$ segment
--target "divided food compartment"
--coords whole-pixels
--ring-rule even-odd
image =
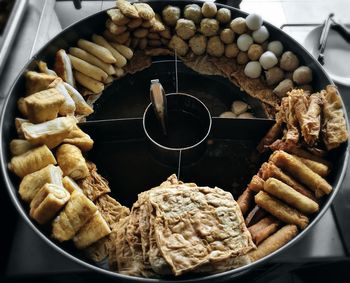
[[[205,76],[192,71],[179,61],[178,70],[179,92],[190,94],[200,99],[209,109],[213,118],[213,122],[205,153],[194,164],[170,166],[159,161],[149,150],[149,145],[142,127],[142,115],[150,101],[149,88],[151,79],[159,79],[167,93],[176,92],[175,69],[174,58],[170,57],[154,58],[151,67],[133,75],[128,75],[109,86],[94,106],[95,112],[89,117],[87,122],[80,124],[81,128],[92,136],[95,142],[94,148],[87,154],[88,158],[96,164],[100,174],[108,180],[112,191],[111,195],[124,205],[131,207],[137,198],[137,194],[158,185],[173,173],[180,174],[180,179],[186,182],[194,182],[200,185],[217,186],[232,193],[236,199],[267,157],[259,155],[255,148],[262,137],[273,124],[272,120],[265,119],[260,102],[243,93],[227,79],[215,76]],[[45,46],[38,53],[28,64],[14,85],[6,102],[2,116],[1,141],[1,161],[3,175],[13,201],[21,215],[37,233],[56,250],[81,263],[90,262],[70,243],[59,244],[50,239],[50,227],[43,227],[30,220],[27,205],[20,201],[18,190],[19,179],[8,171],[6,165],[10,160],[9,142],[16,137],[14,120],[19,114],[16,101],[25,94],[25,86],[24,71],[36,69],[34,59],[45,60],[51,67],[57,49],[73,47],[79,38],[90,38],[93,33],[102,33],[107,16],[104,10],[71,26],[57,36]],[[347,143],[331,153],[330,159],[333,163],[333,170],[328,180],[333,185],[333,191],[325,200],[321,210],[315,217],[308,227],[282,249],[293,244],[309,230],[328,208],[338,190],[345,173],[348,156]],[[306,65],[310,66],[314,72],[314,89],[321,89],[332,83],[321,67],[306,50],[287,35],[266,22],[271,38],[281,40],[286,48],[294,51]],[[233,100],[243,100],[252,106],[252,111],[257,118],[253,119],[231,119],[217,118],[221,113],[230,109]],[[193,2],[189,1],[149,1],[153,8],[157,11],[168,4],[183,6]],[[259,263],[257,263],[234,270],[225,272],[225,276],[235,276]],[[234,16],[247,16],[244,12],[229,7]],[[275,254],[274,253],[259,261],[263,262]],[[106,261],[100,267],[107,268]],[[221,275],[217,274],[208,277],[215,278]],[[96,271],[102,270],[88,265]],[[115,274],[119,278],[124,276]]]

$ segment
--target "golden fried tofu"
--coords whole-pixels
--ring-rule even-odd
[[[57,118],[58,113],[61,106],[65,100],[64,96],[57,90],[54,88],[49,88],[51,89],[44,90],[25,97],[23,101],[24,101],[26,109],[27,116],[30,122],[35,123],[39,123],[51,120]]]
[[[59,109],[59,114],[63,116],[68,115],[74,115],[75,109],[76,111],[76,106],[74,101],[66,89],[61,78],[57,78],[48,86],[51,88],[53,88],[57,90],[64,98],[64,100]]]
[[[52,224],[52,237],[60,242],[65,241],[72,239],[75,235],[91,218],[97,210],[97,208],[92,201],[91,201],[83,194],[79,192],[75,191],[71,194],[70,199],[67,204],[63,210],[55,219]]]
[[[57,161],[59,165],[63,172],[64,176],[68,176],[75,180],[81,179],[89,176],[89,170],[85,160],[80,149],[74,145],[66,144],[62,144],[58,149],[56,153]]]
[[[72,69],[72,65],[70,60],[67,54],[64,49],[61,49],[57,51],[55,59],[54,69],[58,76],[63,79],[63,81],[67,82],[69,84],[74,87],[75,86],[75,82]]]
[[[21,127],[24,122],[29,122],[29,120],[28,119],[18,118],[19,117],[15,118],[15,123],[16,131],[18,135],[19,138],[24,138],[24,135]]]
[[[62,187],[62,173],[61,169],[57,166],[51,164],[39,170],[25,176],[21,182],[19,186],[19,192],[21,199],[27,202],[31,202],[35,196],[38,191],[47,183],[55,184]]]
[[[61,143],[69,134],[73,128],[77,121],[74,117],[59,117],[59,118],[38,124],[27,123],[23,123],[21,127],[25,137],[31,144],[36,145],[45,144],[50,149],[55,147]]]
[[[10,143],[10,149],[12,156],[17,156],[22,154],[28,151],[33,148],[33,145],[28,142],[27,140],[19,139],[13,139]]]
[[[29,174],[39,170],[45,167],[50,164],[56,164],[56,160],[49,148],[45,145],[38,147],[30,150],[25,153],[18,156],[13,157],[8,165],[8,169],[13,172],[18,176],[22,178]]]
[[[88,151],[92,149],[94,142],[89,135],[84,132],[76,125],[73,128],[73,129],[69,134],[63,141],[63,143],[71,144],[76,146],[80,148],[83,151]]]
[[[69,193],[64,187],[53,184],[46,183],[37,193],[34,198],[30,204],[30,216],[34,219],[40,224],[44,224],[55,217],[55,216],[63,207],[68,201],[70,197]]]
[[[111,231],[107,223],[102,216],[100,212],[97,211],[93,217],[83,226],[75,236],[73,239],[73,241],[75,245],[78,249],[82,249],[87,247],[104,237],[111,233]]]
[[[47,89],[50,83],[54,81],[57,77],[52,75],[49,75],[44,73],[40,73],[33,71],[27,71],[25,75],[26,81],[26,94],[28,95]]]
[[[73,179],[68,176],[65,176],[62,180],[63,185],[66,190],[71,194],[75,191],[77,191],[81,193],[83,193],[82,189],[79,186]]]

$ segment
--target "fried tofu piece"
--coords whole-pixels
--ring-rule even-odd
[[[27,116],[30,122],[35,123],[40,123],[55,119],[59,112],[61,105],[65,102],[65,98],[59,91],[54,88],[49,88],[49,89],[38,92],[28,96],[24,98],[24,101],[26,109]]]
[[[76,234],[91,218],[97,212],[97,207],[83,194],[79,192],[75,191],[71,194],[70,199],[61,213],[55,218],[52,224],[52,237],[57,240],[61,242],[69,240],[73,238]]]
[[[124,15],[127,17],[132,18],[138,18],[140,17],[138,13],[136,8],[131,4],[128,1],[124,0],[117,0],[116,5],[117,3],[117,7],[122,13]]]
[[[62,187],[62,172],[60,168],[51,164],[39,170],[25,176],[21,182],[19,186],[19,192],[21,199],[27,202],[31,202],[35,196],[38,191],[47,183],[54,184]]]
[[[134,3],[134,5],[133,5],[136,9],[140,17],[145,20],[150,20],[155,17],[155,14],[151,6],[145,3]]]
[[[24,139],[24,133],[23,135],[22,127],[21,127],[23,123],[28,122],[30,121],[28,119],[18,118],[19,117],[15,118],[15,124],[16,130],[18,137],[22,139],[23,137]]]
[[[34,198],[30,204],[30,216],[34,219],[40,224],[45,224],[49,221],[55,217],[55,216],[63,207],[68,201],[70,197],[69,193],[64,187],[53,184],[46,183],[37,193]]]
[[[63,172],[64,176],[68,176],[75,180],[81,179],[89,176],[89,170],[86,163],[85,159],[82,154],[81,150],[77,147],[73,145],[67,144],[63,144],[57,149],[56,154],[58,164]]]
[[[58,77],[57,76],[56,72],[48,68],[47,63],[43,61],[39,61],[38,60],[37,65],[41,73],[45,73],[45,74],[54,76]]]
[[[107,11],[108,16],[109,16],[113,23],[117,25],[122,26],[126,24],[131,20],[123,14],[119,9],[111,9]]]
[[[83,97],[75,88],[68,84],[69,83],[64,82],[64,85],[69,94],[75,103],[76,109],[76,114],[87,116],[93,113],[94,112],[93,108],[89,105],[87,103]]]
[[[88,161],[87,164],[89,174],[84,178],[78,181],[78,184],[81,188],[86,196],[93,201],[94,201],[101,196],[111,191],[108,185],[108,181],[100,175],[97,171],[96,165],[93,163]]]
[[[73,241],[75,245],[78,249],[83,249],[98,241],[99,240],[104,237],[111,233],[111,231],[107,223],[104,219],[99,211],[98,210],[87,223],[80,229],[78,233],[74,236]]]
[[[44,73],[40,73],[33,71],[27,71],[25,75],[26,81],[26,94],[29,95],[47,89],[50,83],[52,83],[57,77],[58,76],[49,75]]]
[[[28,115],[28,111],[27,106],[25,102],[24,97],[22,97],[18,99],[17,103],[17,107],[21,114],[25,117],[29,116]]]
[[[75,124],[72,130],[69,134],[63,141],[63,143],[65,143],[77,146],[78,147],[83,151],[88,151],[92,149],[94,142],[89,135],[84,132],[76,125]]]
[[[54,88],[64,97],[64,101],[61,106],[59,110],[59,114],[63,116],[70,115],[72,115],[73,116],[76,109],[76,106],[74,101],[66,89],[61,78],[58,78],[50,84],[49,87]]]
[[[73,179],[68,176],[65,176],[62,180],[63,185],[66,190],[71,194],[75,191],[82,193],[83,193],[82,189],[79,186]]]
[[[73,117],[59,117],[59,118],[38,124],[27,123],[23,123],[21,127],[25,137],[31,144],[36,145],[40,145],[45,144],[50,149],[55,147],[61,143],[69,134],[73,129],[76,124],[77,120]]]
[[[17,156],[23,154],[28,151],[32,149],[33,149],[34,146],[26,140],[20,139],[13,139],[10,143],[10,149],[12,156]]]
[[[18,176],[22,178],[29,174],[39,170],[45,167],[50,164],[56,164],[56,160],[50,149],[45,145],[38,147],[30,150],[25,153],[18,156],[13,157],[8,165],[9,170],[13,172]]]
[[[67,83],[74,87],[75,85],[75,81],[74,79],[72,65],[69,57],[64,49],[61,49],[57,51],[55,58],[54,70],[58,75],[61,78]]]

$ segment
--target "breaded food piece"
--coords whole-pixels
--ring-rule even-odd
[[[24,98],[24,101],[29,121],[33,123],[39,123],[43,122],[57,118],[58,113],[61,106],[64,103],[65,99],[63,95],[59,93],[59,91],[54,88],[49,88],[51,89],[44,90],[30,95]]]
[[[212,18],[216,16],[217,12],[217,8],[215,3],[213,2],[204,2],[201,9],[203,16],[207,18]]]
[[[194,54],[197,55],[202,55],[206,52],[207,44],[207,40],[206,36],[198,34],[194,36],[189,40],[189,46]]]
[[[252,208],[254,205],[254,198],[255,192],[249,189],[249,186],[248,188],[243,191],[243,192],[239,197],[237,201],[237,203],[241,210],[243,216],[247,214]]]
[[[313,160],[301,157],[294,155],[294,157],[295,157],[301,161],[313,171],[322,177],[326,177],[330,172],[330,168],[329,165]]]
[[[17,156],[23,154],[33,148],[34,146],[26,140],[22,139],[12,139],[10,143],[10,149],[12,156]]]
[[[200,25],[200,32],[204,35],[208,37],[210,37],[218,34],[219,28],[219,22],[215,19],[211,19],[205,18],[201,20]]]
[[[307,215],[315,213],[319,211],[319,205],[314,201],[298,192],[291,187],[284,183],[274,178],[270,178],[265,181],[264,186],[264,191],[265,191],[274,196]]]
[[[248,229],[252,236],[252,238],[255,244],[258,245],[267,238],[277,231],[281,223],[276,219],[270,216],[267,216],[255,224],[248,228]]]
[[[78,249],[83,249],[98,241],[99,240],[104,237],[111,233],[111,231],[107,223],[104,219],[99,211],[98,210],[78,232],[75,236],[74,235],[73,241],[75,245]]]
[[[176,24],[175,31],[176,29],[176,34],[180,37],[185,40],[187,40],[194,36],[196,32],[196,27],[194,22],[190,20],[186,19],[179,19]]]
[[[77,121],[74,117],[71,116],[67,117],[60,117],[53,120],[37,124],[34,124],[26,122],[21,125],[25,137],[31,144],[36,145],[47,145],[48,148],[53,148],[60,144],[69,134],[75,125],[76,125]]]
[[[269,161],[273,162],[277,166],[284,170],[290,174],[300,182],[306,185],[310,189],[316,193],[316,197],[320,197],[325,194],[329,194],[332,190],[332,186],[323,178],[319,175],[314,172],[301,161],[289,154],[283,151],[275,151],[270,157]]]
[[[107,11],[107,13],[110,18],[114,24],[122,26],[126,24],[131,20],[123,14],[120,10],[121,9],[111,9]]]
[[[177,54],[181,56],[185,56],[187,54],[189,47],[187,43],[182,39],[176,35],[174,35],[170,41],[169,44],[169,48],[172,50],[176,51]]]
[[[57,163],[55,158],[49,148],[45,145],[37,147],[26,152],[24,154],[13,157],[8,165],[8,169],[13,172],[18,176],[22,178],[29,174],[39,170],[51,164],[55,165]]]
[[[89,171],[85,159],[82,155],[81,150],[77,147],[73,145],[69,144],[63,144],[57,149],[56,154],[58,164],[62,170],[64,176],[68,176],[75,180],[82,179],[89,176]]]
[[[209,38],[207,46],[207,53],[212,56],[216,57],[220,57],[223,56],[225,50],[225,46],[222,41],[221,41],[219,36],[213,36]]]
[[[75,191],[71,194],[70,199],[67,204],[63,210],[54,220],[52,224],[52,237],[60,242],[66,241],[72,239],[76,234],[91,218],[96,212],[97,208],[92,201],[91,201],[83,194],[79,192]]]
[[[223,29],[220,33],[220,38],[223,43],[228,44],[232,44],[235,38],[235,34],[234,33],[231,29],[227,28]]]
[[[24,177],[21,182],[19,186],[19,193],[23,201],[30,203],[37,193],[46,183],[55,184],[62,187],[62,173],[61,169],[57,166],[51,164],[39,170],[29,174]]]
[[[59,114],[63,116],[73,116],[76,109],[75,101],[73,99],[68,92],[64,84],[65,84],[61,78],[56,78],[49,86],[49,88],[54,88],[64,97],[64,101],[60,108],[59,109]],[[67,84],[69,85],[70,84],[66,83]]]
[[[55,216],[63,207],[68,201],[70,197],[70,193],[63,187],[55,184],[46,183],[36,194],[30,204],[30,216],[34,219],[40,224],[44,224],[54,218]]]
[[[267,193],[261,190],[255,197],[255,201],[257,205],[265,210],[275,217],[283,222],[290,224],[295,224],[301,229],[305,229],[309,223],[309,219],[304,215],[297,210],[291,207],[275,198],[271,196]]]
[[[26,94],[29,95],[47,89],[50,83],[54,81],[57,77],[57,76],[45,74],[46,73],[40,73],[33,71],[28,71],[25,73],[26,85]]]
[[[249,253],[249,257],[253,260],[251,261],[256,261],[268,255],[282,247],[292,239],[298,234],[298,230],[296,225],[286,225],[269,237],[260,244],[257,249]]]
[[[160,15],[156,13],[154,18],[152,20],[151,18],[151,23],[150,32],[161,32],[166,30],[166,28],[163,23]]]
[[[136,9],[140,17],[141,18],[145,20],[152,20],[150,19],[154,18],[155,14],[151,6],[145,3],[134,3],[133,5]]]
[[[64,49],[59,49],[56,54],[55,59],[54,69],[58,76],[64,81],[74,87],[75,86],[75,82],[73,74],[72,65],[69,57]]]
[[[138,18],[140,17],[136,8],[131,4],[128,1],[124,0],[117,0],[116,3],[117,7],[126,17],[133,18]]]
[[[248,28],[246,24],[246,20],[245,19],[241,17],[236,17],[238,18],[233,19],[230,24],[230,27],[235,33],[240,35],[246,33],[248,30]]]
[[[94,142],[89,135],[84,132],[76,125],[75,125],[68,135],[63,141],[63,143],[74,145],[78,147],[81,151],[88,151],[92,149]]]
[[[78,185],[83,191],[86,196],[93,201],[94,201],[101,196],[111,191],[108,185],[108,181],[100,175],[97,171],[96,165],[93,163],[87,160],[86,165],[88,170],[88,174],[85,177],[78,181]]]
[[[82,190],[74,180],[68,176],[65,176],[62,180],[63,187],[71,194],[75,191],[82,193],[84,192]]]
[[[195,24],[199,24],[202,18],[202,15],[201,8],[199,5],[195,4],[189,4],[185,6],[184,11],[184,17],[187,19],[192,20]]]
[[[220,23],[225,24],[229,23],[231,20],[231,11],[229,9],[225,8],[221,8],[217,11],[216,18]]]
[[[181,15],[181,11],[179,7],[168,5],[163,9],[162,14],[163,21],[164,21],[166,25],[173,26],[175,26]]]
[[[107,20],[105,25],[107,30],[111,32],[111,33],[115,35],[119,35],[125,32],[128,28],[126,25],[117,25],[110,20]],[[142,20],[141,19],[137,19],[135,20],[140,20],[142,23]],[[128,23],[128,24],[132,22],[133,20]]]

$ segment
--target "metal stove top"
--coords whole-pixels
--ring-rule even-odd
[[[0,76],[0,102],[1,108],[4,99],[17,75],[28,60],[42,45],[64,28],[74,22],[89,15],[110,7],[114,6],[114,1],[83,1],[81,10],[75,10],[72,1],[36,0],[29,0],[29,5],[3,73]],[[346,219],[350,212],[350,174],[347,174],[339,193],[332,207],[307,235],[291,248],[274,259],[274,264],[283,265],[283,271],[290,270],[304,263],[345,259],[350,252],[350,222]],[[78,274],[86,272],[84,268],[59,254],[45,243],[21,220],[10,202],[5,190],[2,190],[0,200],[2,209],[11,215],[5,219],[5,227],[11,227],[11,231],[6,237],[8,241],[7,245],[8,260],[0,266],[6,266],[5,272],[9,278],[13,278],[41,274],[45,275],[60,274]],[[243,1],[241,8],[248,12],[256,12],[262,14],[263,18],[278,26],[285,24],[288,16],[282,14],[283,8],[279,1]],[[297,40],[302,43],[308,33],[313,27],[300,26],[302,27],[290,27],[283,29]],[[339,86],[349,117],[350,115],[350,88]],[[271,13],[271,7],[274,7],[274,13]],[[280,10],[276,18],[276,10]],[[267,2],[264,7],[262,2]]]

